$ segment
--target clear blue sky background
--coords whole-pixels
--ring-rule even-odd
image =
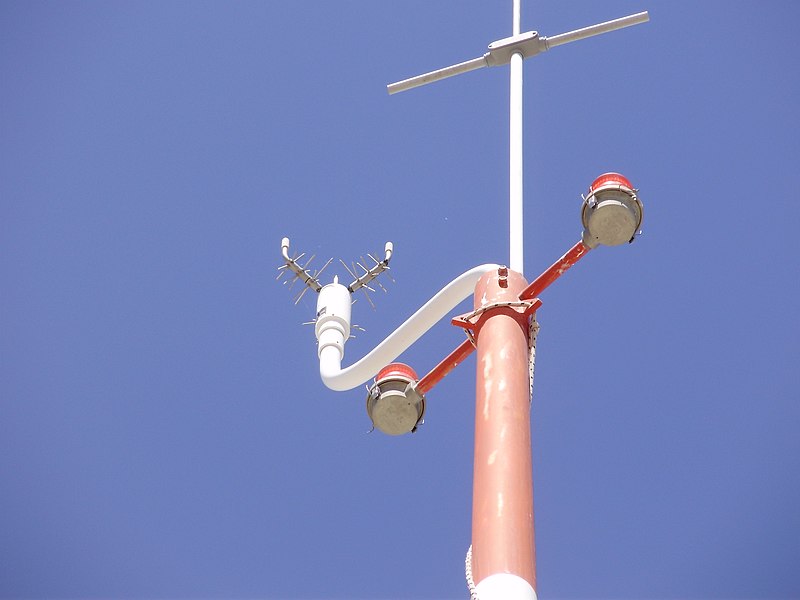
[[[425,425],[416,434],[394,439],[370,430],[362,390],[335,394],[320,383],[312,328],[313,294],[294,306],[291,293],[275,281],[281,236],[290,236],[295,249],[350,261],[394,241],[393,283],[373,311],[363,299],[354,306],[354,321],[367,329],[347,346],[346,364],[361,357],[451,278],[476,264],[507,261],[508,69],[486,69],[390,98],[386,83],[482,55],[488,43],[511,34],[511,1],[295,2],[2,2],[0,12],[0,596],[11,598],[466,598],[463,564],[470,537],[474,356],[430,393]],[[550,35],[648,9],[651,23],[552,50],[525,63],[526,276],[533,278],[574,243],[580,234],[580,195],[601,172],[618,169],[633,180],[646,204],[644,234],[634,245],[596,250],[544,294],[532,420],[539,590],[541,598],[800,598],[800,392],[797,252],[800,176],[800,4],[794,2],[524,1],[522,28]],[[464,338],[461,331],[444,322],[401,357],[423,373]]]

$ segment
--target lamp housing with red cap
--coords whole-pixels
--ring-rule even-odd
[[[418,381],[417,375],[411,367],[402,363],[392,363],[383,368],[375,377],[375,381],[369,389],[367,400],[367,412],[375,427],[388,435],[400,435],[415,431],[422,420],[425,408],[425,400],[424,395],[418,392],[416,388]]]
[[[582,209],[583,243],[591,248],[601,245],[614,246],[632,242],[641,226],[643,215],[643,206],[630,181],[620,173],[608,172],[596,178],[590,187],[588,196],[584,198]]]

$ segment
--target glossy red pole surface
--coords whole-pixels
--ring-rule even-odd
[[[524,579],[536,590],[535,564],[529,382],[528,317],[499,306],[487,310],[477,334],[477,372],[472,527],[472,574],[476,585],[488,576],[499,573],[511,573]],[[499,277],[497,272],[489,272],[480,279],[475,290],[475,309],[491,304],[516,301],[527,283],[521,274],[509,270],[507,278]]]

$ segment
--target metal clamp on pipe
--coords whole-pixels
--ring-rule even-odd
[[[520,54],[525,58],[529,58],[547,50],[548,49],[544,39],[540,38],[538,32],[534,31],[530,31],[521,34],[498,40],[488,45],[489,52],[484,55],[486,61],[489,66],[499,66],[508,64],[514,54]]]

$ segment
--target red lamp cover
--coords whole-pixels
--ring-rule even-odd
[[[590,191],[594,192],[601,187],[607,185],[621,185],[633,189],[633,186],[629,180],[621,174],[613,172],[609,172],[601,175],[594,180],[590,187]]]
[[[403,363],[391,363],[379,371],[376,377],[376,381],[380,381],[387,378],[394,378],[399,377],[413,381],[418,379],[417,375],[411,367]]]

